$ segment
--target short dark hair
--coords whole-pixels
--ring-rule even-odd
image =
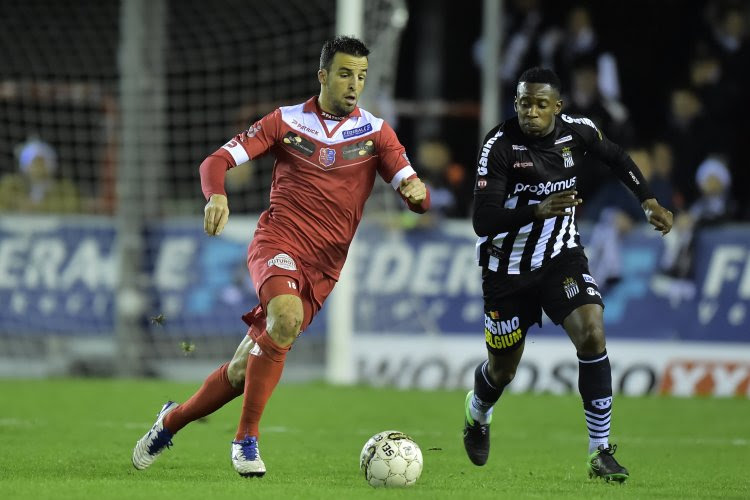
[[[533,67],[523,72],[519,79],[518,83],[524,82],[527,83],[537,83],[548,84],[560,94],[562,91],[561,81],[555,72],[551,69],[539,67]]]
[[[357,57],[367,57],[370,51],[362,41],[353,37],[345,36],[337,36],[326,41],[322,48],[320,58],[320,69],[330,70],[330,66],[335,54],[340,52]]]

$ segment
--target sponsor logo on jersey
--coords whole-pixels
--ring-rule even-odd
[[[513,195],[520,193],[528,191],[528,192],[541,195],[548,195],[558,191],[562,191],[576,186],[576,176],[573,177],[559,181],[554,182],[550,181],[531,185],[530,184],[516,183]]]
[[[567,298],[570,299],[579,293],[579,288],[577,282],[571,277],[567,277],[563,283],[563,288]]]
[[[512,145],[512,147],[513,150],[523,151],[527,151],[529,149],[525,146],[521,145],[515,145],[516,144]]]
[[[590,283],[596,286],[598,286],[596,281],[595,280],[592,276],[588,274],[582,273],[583,280],[588,283]]]
[[[514,169],[518,168],[522,168],[533,167],[533,162],[516,162],[512,165]]]
[[[574,123],[579,124],[586,125],[594,129],[597,133],[600,140],[602,140],[602,135],[601,133],[594,123],[594,122],[589,119],[584,117],[578,118],[574,118],[565,114],[561,115],[562,120],[568,123]]]
[[[320,133],[316,130],[306,126],[295,119],[292,119],[292,125],[296,128],[306,133],[317,135]]]
[[[269,267],[275,266],[285,270],[296,271],[297,267],[295,262],[289,255],[284,253],[280,253],[275,256],[267,261],[268,268]]]
[[[568,142],[572,140],[572,135],[567,135],[556,140],[554,144],[556,145],[559,144],[566,142]]]
[[[335,149],[331,148],[321,148],[319,155],[319,161],[323,166],[328,167],[335,163]]]
[[[282,140],[283,143],[302,153],[304,155],[308,157],[312,156],[315,150],[315,144],[312,142],[290,131],[286,133]]]
[[[343,131],[342,134],[343,138],[345,139],[357,136],[362,135],[371,131],[372,131],[372,126],[369,122],[363,126],[349,130]]]
[[[611,407],[612,402],[612,398],[611,396],[603,398],[597,399],[591,401],[592,406],[593,406],[598,409],[603,410],[608,408]]]
[[[257,123],[252,125],[241,135],[241,140],[244,140],[248,138],[254,138],[257,133],[261,130],[261,123]]]
[[[494,320],[498,320],[500,318],[500,314],[499,311],[490,311],[489,314],[490,318]]]
[[[487,175],[488,171],[487,167],[488,165],[488,157],[492,146],[498,138],[502,137],[503,132],[499,131],[483,145],[479,161],[478,160],[479,166],[477,171],[480,176]]]
[[[374,141],[370,139],[353,144],[345,145],[342,149],[342,153],[343,159],[348,160],[359,158],[368,155],[373,155],[375,152]]]
[[[592,296],[598,296],[600,299],[601,297],[601,293],[592,287],[587,287],[586,290],[587,293]]]
[[[488,183],[485,177],[479,177],[477,181],[477,188],[480,189],[484,189],[486,188]]]
[[[636,185],[640,185],[640,183],[632,171],[628,171],[629,175]]]
[[[339,116],[328,113],[320,109],[320,113],[323,118],[327,120],[337,121],[341,121],[345,118],[348,118],[348,115],[344,116]]]
[[[564,167],[566,168],[570,168],[574,166],[574,162],[571,150],[569,147],[563,147],[561,151],[562,156],[564,161]]]

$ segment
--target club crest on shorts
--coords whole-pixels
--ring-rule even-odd
[[[336,155],[335,149],[331,148],[321,148],[319,155],[319,161],[323,166],[328,167],[334,164]]]
[[[579,288],[577,282],[571,277],[567,277],[563,282],[563,287],[567,298],[570,299],[579,293]]]
[[[296,271],[297,267],[295,261],[288,255],[284,253],[280,253],[275,256],[267,261],[268,268],[269,267],[275,266],[285,270]]]

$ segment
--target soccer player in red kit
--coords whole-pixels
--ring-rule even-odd
[[[182,405],[169,401],[162,408],[153,427],[135,445],[132,461],[137,469],[146,469],[165,448],[170,446],[173,435],[189,423],[213,412],[244,392],[242,412],[237,432],[230,449],[234,469],[242,476],[262,476],[267,471],[258,447],[260,417],[280,378],[287,352],[298,336],[310,323],[335,285],[377,174],[392,185],[413,212],[424,213],[430,206],[428,189],[417,176],[392,128],[383,120],[356,106],[367,76],[369,50],[361,41],[348,37],[337,37],[323,44],[318,74],[320,94],[303,103],[277,109],[261,119],[204,160],[200,167],[202,189],[208,201],[205,207],[204,229],[210,235],[220,234],[229,217],[228,201],[223,187],[226,170],[270,152],[275,156],[269,209],[262,213],[248,251],[248,267],[261,303],[242,318],[250,327],[232,359],[208,376],[201,388]]]

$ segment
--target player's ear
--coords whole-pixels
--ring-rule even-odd
[[[518,97],[516,96],[514,97],[513,106],[515,111],[518,112]]]
[[[562,100],[558,100],[556,103],[555,107],[555,111],[554,113],[555,115],[559,115],[561,111],[563,106],[563,102]]]
[[[321,68],[318,72],[318,78],[319,82],[321,85],[325,85],[327,78],[327,72],[325,69]]]

